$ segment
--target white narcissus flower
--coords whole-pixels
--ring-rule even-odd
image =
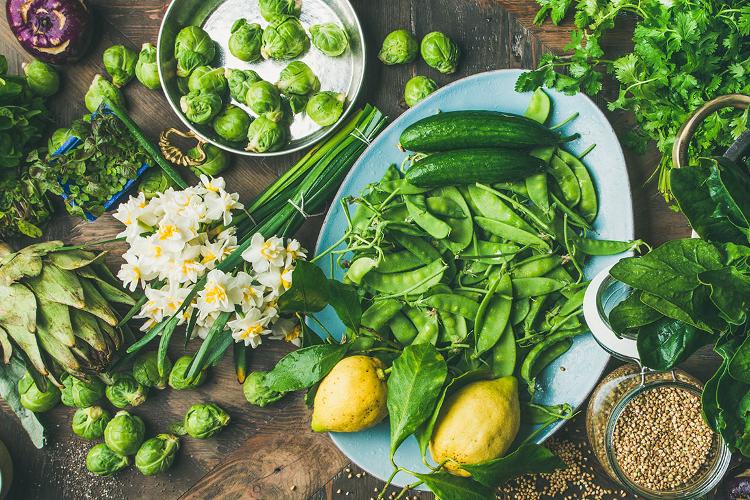
[[[236,342],[243,342],[247,346],[257,347],[262,341],[261,336],[270,334],[271,330],[267,328],[270,319],[262,313],[260,309],[254,308],[244,313],[244,316],[227,323],[232,332],[232,336]]]
[[[255,272],[260,273],[266,272],[273,267],[282,267],[285,261],[286,251],[281,238],[277,237],[271,237],[266,241],[260,233],[257,233],[252,236],[250,246],[243,252],[242,258],[251,264]]]
[[[290,288],[291,288],[292,282],[293,268],[271,267],[268,271],[258,274],[257,279],[260,283],[269,288],[277,295],[279,295]]]
[[[235,310],[236,303],[232,302],[230,298],[230,290],[232,277],[219,270],[213,270],[208,273],[206,283],[203,289],[198,294],[198,300],[196,306],[199,312],[199,316],[204,318],[209,314],[216,311],[227,312],[231,312]]]
[[[280,318],[272,327],[272,333],[270,338],[278,340],[283,340],[291,343],[299,347],[302,343],[302,331],[300,323],[296,320],[285,318]]]
[[[233,288],[239,295],[239,301],[244,311],[254,308],[260,308],[264,302],[264,297],[265,287],[261,285],[256,285],[254,277],[245,272],[238,272],[234,279]]]
[[[303,259],[307,257],[306,251],[301,245],[299,241],[294,239],[289,239],[287,243],[285,251],[286,254],[285,258],[284,267],[290,267],[296,260],[301,258]]]
[[[126,262],[123,264],[118,272],[117,276],[122,282],[124,287],[128,289],[132,292],[135,291],[139,283],[143,283],[144,287],[146,283],[140,263],[140,259],[135,255],[127,251],[123,256]]]
[[[196,283],[204,273],[206,268],[201,262],[201,246],[188,244],[183,250],[178,260],[173,261],[170,266],[169,273],[169,280],[180,284],[187,283]]]
[[[210,178],[203,174],[201,174],[200,177],[201,184],[205,189],[208,192],[216,193],[217,194],[225,189],[225,181],[222,177]]]
[[[229,193],[221,189],[217,194],[210,191],[204,196],[204,202],[207,207],[207,218],[211,220],[221,221],[226,226],[230,225],[232,218],[232,211],[244,208],[244,205],[239,202],[239,195],[236,193]]]

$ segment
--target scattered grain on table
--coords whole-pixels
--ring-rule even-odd
[[[69,498],[74,498],[78,500],[96,500],[106,498],[123,498],[122,484],[114,477],[101,477],[93,475],[86,469],[85,462],[86,456],[92,444],[84,443],[79,440],[60,439],[49,445],[49,452],[50,470],[55,471],[50,477],[49,481],[56,491],[64,491]]]

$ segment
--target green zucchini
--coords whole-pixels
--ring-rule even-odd
[[[408,182],[420,187],[436,187],[460,184],[472,184],[476,183],[491,184],[502,182],[519,180],[543,170],[546,165],[544,161],[531,156],[526,151],[494,148],[496,149],[467,149],[436,153],[432,154],[417,162],[407,171],[405,177]]]
[[[578,136],[563,137],[532,119],[519,115],[490,111],[458,111],[441,113],[423,119],[407,127],[401,134],[400,143],[403,149],[420,152],[436,152],[456,149],[501,147],[519,149],[530,149],[535,147],[557,145],[572,140]]]

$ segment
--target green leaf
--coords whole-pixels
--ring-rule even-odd
[[[670,318],[663,318],[657,321],[641,327],[638,331],[637,344],[639,355],[643,364],[648,367],[657,370],[670,370],[689,356],[702,346],[713,342],[714,337],[692,326]]]
[[[540,445],[532,443],[528,443],[521,446],[512,453],[500,458],[477,464],[463,464],[462,468],[469,472],[474,480],[489,488],[496,488],[519,476],[526,474],[550,473],[558,469],[565,468],[566,464],[550,450]]]
[[[390,419],[390,453],[391,461],[401,443],[418,429],[431,416],[447,375],[447,363],[431,343],[406,346],[401,355],[393,362],[392,371],[387,382],[387,403]]]
[[[266,376],[266,383],[269,388],[280,393],[285,393],[309,388],[325,377],[330,371],[345,355],[349,346],[345,344],[322,344],[299,349],[284,356]]]
[[[615,332],[620,335],[624,335],[629,330],[636,329],[651,323],[662,317],[660,313],[645,304],[641,301],[639,292],[633,292],[626,299],[615,306],[611,311],[608,318],[610,325]]]
[[[430,474],[413,473],[413,475],[422,481],[434,493],[436,497],[442,500],[494,500],[495,496],[491,490],[470,478],[460,477],[444,472],[437,472]]]
[[[0,363],[0,397],[9,405],[11,409],[18,417],[23,427],[36,448],[41,449],[46,443],[46,433],[44,428],[37,418],[35,414],[21,405],[20,398],[17,387],[18,381],[22,378],[26,371],[23,363],[14,356],[7,365]]]
[[[328,304],[330,293],[328,287],[328,281],[320,268],[309,262],[300,260],[296,263],[292,276],[292,287],[282,294],[278,302],[280,312],[285,313],[297,312],[307,314],[321,311]]]
[[[353,331],[358,331],[361,323],[362,315],[362,309],[357,290],[354,286],[342,283],[336,280],[331,279],[327,281],[330,294],[329,298],[330,304],[336,312],[339,318],[345,326]]]
[[[711,287],[710,298],[725,321],[737,325],[744,324],[747,320],[747,312],[750,307],[750,277],[742,273],[734,267],[727,267],[722,269],[703,272],[699,276],[700,281]]]

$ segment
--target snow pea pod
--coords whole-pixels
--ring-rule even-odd
[[[566,284],[562,282],[551,278],[541,277],[531,277],[527,278],[513,278],[513,293],[516,298],[526,298],[542,296],[561,290]]]
[[[531,302],[529,298],[524,299],[518,299],[513,301],[511,312],[511,324],[515,326],[521,323],[528,314],[530,310],[531,306]]]
[[[481,240],[477,240],[475,246],[465,255],[461,257],[482,264],[501,264],[509,262],[513,259],[520,250],[520,246],[504,243],[498,243]]]
[[[463,316],[456,315],[443,311],[438,311],[439,318],[441,321],[441,326],[439,336],[439,342],[444,343],[459,343],[466,339],[468,334],[467,321]]]
[[[423,262],[415,255],[407,250],[402,250],[383,255],[383,258],[377,268],[377,271],[383,273],[394,273],[412,270],[422,266]]]
[[[382,213],[381,219],[385,221],[396,222],[404,222],[409,218],[409,213],[405,203],[395,203],[386,208]]]
[[[398,311],[391,319],[388,324],[395,339],[404,346],[410,345],[418,333],[417,329],[410,319],[402,312]]]
[[[551,335],[535,346],[531,350],[523,361],[520,372],[521,378],[529,384],[530,390],[533,390],[534,381],[537,375],[548,365],[558,357],[566,352],[572,344],[572,338],[583,333],[579,328],[572,330],[561,331]]]
[[[412,307],[404,308],[405,315],[412,321],[418,332],[412,343],[412,344],[427,343],[436,344],[439,332],[437,314],[418,308]]]
[[[575,156],[560,148],[557,153],[562,160],[571,168],[577,180],[581,193],[580,202],[577,208],[586,221],[593,222],[598,212],[598,202],[596,190],[587,167]]]
[[[550,249],[549,244],[544,240],[535,234],[495,220],[477,216],[474,219],[478,226],[487,232],[516,243],[542,248],[546,250]]]
[[[494,377],[498,378],[512,375],[514,373],[517,356],[515,337],[512,326],[508,323],[506,327],[497,343],[492,349],[491,367]]]
[[[512,305],[512,297],[513,289],[510,275],[506,273],[499,277],[495,277],[479,308],[475,322],[476,342],[474,358],[493,348],[497,343],[509,322]]]
[[[440,252],[428,242],[421,238],[403,234],[397,233],[392,235],[392,237],[397,243],[420,259],[423,264],[429,264],[441,257]]]
[[[562,261],[560,256],[556,254],[540,254],[528,258],[515,265],[511,270],[511,275],[513,279],[523,278],[542,277],[557,267],[561,265]]]
[[[451,227],[445,222],[435,216],[428,211],[424,195],[406,195],[404,198],[409,215],[417,225],[426,231],[432,237],[440,240],[448,237],[451,232]]]
[[[368,257],[359,257],[352,262],[349,267],[346,274],[347,279],[356,284],[360,284],[365,275],[375,268],[377,262],[375,259]]]
[[[541,88],[537,88],[532,95],[530,102],[524,114],[527,117],[543,125],[547,120],[549,116],[551,108],[551,102],[549,97]]]
[[[435,195],[449,200],[458,206],[464,214],[464,218],[451,218],[447,222],[450,227],[450,235],[443,241],[450,250],[455,254],[459,253],[471,244],[474,232],[474,228],[469,207],[460,191],[456,187],[450,186],[438,188],[434,191]]]
[[[363,283],[376,291],[397,296],[424,293],[432,287],[440,282],[447,267],[440,258],[427,265],[413,270],[400,273],[382,273],[375,271],[371,271],[364,276]]]
[[[366,327],[376,331],[384,327],[391,319],[395,314],[401,310],[402,304],[398,300],[392,299],[385,299],[387,300],[376,301],[368,308],[364,312],[362,316],[361,324]]]
[[[641,240],[627,241],[604,240],[582,237],[575,240],[575,246],[587,255],[596,256],[616,255],[625,252],[637,249],[645,243]]]
[[[551,278],[562,282],[566,284],[570,284],[575,281],[568,271],[562,266],[558,266],[551,271],[546,274],[545,277]]]
[[[536,322],[547,301],[547,295],[545,295],[540,297],[531,299],[529,312],[526,316],[523,321],[523,331],[527,333],[533,331]]]
[[[525,182],[529,198],[536,206],[545,212],[549,212],[550,204],[548,190],[547,173],[538,173],[526,178]]]
[[[498,190],[506,191],[520,195],[527,198],[530,197],[524,181],[517,181],[515,182],[505,182],[493,184],[492,187]]]
[[[475,185],[469,185],[466,190],[479,211],[479,215],[491,219],[496,220],[529,232],[533,231],[533,228],[497,196],[486,190],[482,189]]]
[[[573,171],[564,160],[562,160],[557,154],[553,156],[549,166],[549,171],[559,186],[564,199],[569,208],[575,207],[581,201],[581,190],[576,177]]]
[[[476,318],[479,304],[468,298],[457,294],[448,294],[442,293],[427,297],[423,302],[427,305],[441,312],[447,312],[453,314],[459,315],[467,319],[473,320]]]
[[[404,179],[398,178],[398,179],[381,182],[377,185],[378,189],[389,194],[396,191],[400,194],[407,195],[424,193],[430,190],[431,188],[418,187],[410,183]]]
[[[426,233],[419,227],[413,224],[408,223],[404,222],[386,222],[389,231],[391,232],[403,234],[409,236],[421,238],[425,237]]]
[[[451,199],[446,197],[436,196],[430,196],[426,198],[426,205],[429,211],[433,214],[450,218],[466,218],[467,216],[461,206]]]

